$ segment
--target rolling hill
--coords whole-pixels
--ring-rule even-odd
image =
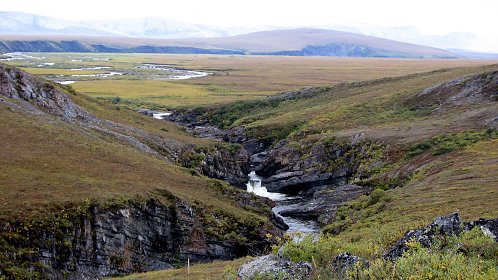
[[[243,50],[247,53],[253,54],[296,55],[350,56],[381,57],[456,57],[456,55],[446,51],[434,48],[411,44],[346,32],[322,29],[301,28],[295,29],[264,31],[254,33],[221,38],[206,39],[199,42],[222,48]]]
[[[434,58],[456,58],[460,56],[444,50],[351,33],[331,30],[302,28],[294,29],[265,31],[234,36],[210,38],[170,39],[111,37],[101,37],[58,35],[0,35],[0,52],[14,52],[19,51],[30,52],[120,52],[169,53],[204,53],[270,55],[310,56],[370,57]]]

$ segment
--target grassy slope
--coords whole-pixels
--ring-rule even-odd
[[[196,85],[191,85],[168,81],[155,81],[151,80],[138,82],[129,80],[102,80],[100,81],[81,81],[74,84],[74,88],[79,91],[93,97],[111,98],[117,96],[129,101],[133,104],[150,104],[169,107],[195,106],[201,104],[226,103],[235,100],[247,100],[268,95],[264,93],[258,93],[242,92],[214,87],[208,87]]]
[[[432,109],[420,108],[414,98],[426,88],[464,76],[498,69],[496,65],[482,67],[448,69],[396,78],[388,78],[376,81],[337,85],[311,98],[283,101],[277,106],[258,107],[250,111],[233,109],[237,107],[227,107],[225,119],[234,115],[237,119],[233,125],[244,125],[255,135],[266,135],[277,128],[292,125],[299,125],[299,129],[295,129],[290,137],[302,141],[304,136],[313,138],[318,137],[337,137],[346,138],[363,132],[369,138],[397,144],[403,144],[417,142],[441,133],[482,126],[482,119],[475,119],[473,115],[486,116],[492,116],[497,104],[480,104],[468,106],[448,108],[439,112],[432,112]]]
[[[427,225],[437,216],[445,215],[457,211],[464,220],[475,220],[479,218],[496,218],[498,214],[498,152],[498,138],[480,141],[461,150],[457,150],[440,156],[434,156],[427,152],[401,163],[402,167],[413,167],[424,166],[402,187],[385,191],[377,203],[368,203],[370,197],[362,196],[343,209],[346,219],[333,225],[346,224],[344,230],[338,235],[330,236],[314,249],[309,249],[315,259],[329,260],[345,250],[369,259],[380,256],[397,240],[409,230]],[[411,112],[405,108],[413,106],[413,97],[425,88],[463,76],[498,69],[495,65],[478,68],[467,68],[439,71],[396,79],[389,79],[376,83],[366,83],[336,87],[314,98],[283,102],[276,108],[264,108],[239,115],[239,123],[260,132],[292,122],[297,119],[304,120],[305,124],[291,134],[290,138],[299,143],[311,138],[349,137],[361,132],[372,138],[389,143],[396,150],[405,150],[409,144],[418,142],[444,132],[457,131],[472,129],[481,129],[483,116],[496,114],[497,104],[493,103],[470,106],[463,108],[449,108],[437,114],[430,114],[426,111],[418,112]],[[328,271],[318,270],[313,277],[320,279],[331,277]],[[155,272],[153,277],[171,275],[167,272]],[[223,274],[223,266],[218,265],[218,276]],[[467,115],[475,115],[480,116],[476,120]],[[324,251],[320,247],[331,248]]]
[[[166,141],[174,140],[179,142],[183,145],[206,145],[212,142],[207,139],[202,139],[194,137],[185,132],[183,128],[173,123],[155,119],[150,117],[125,108],[118,107],[108,102],[95,99],[82,94],[72,95],[73,102],[83,107],[88,111],[98,117],[104,119],[141,129],[163,138]]]
[[[456,151],[431,159],[429,164],[408,182],[405,186],[384,192],[386,199],[374,205],[356,210],[348,209],[353,215],[354,223],[348,225],[347,229],[336,237],[334,241],[340,244],[338,251],[343,250],[349,250],[362,256],[372,258],[381,254],[407,231],[431,223],[436,216],[448,215],[453,212],[458,212],[463,219],[468,221],[483,218],[496,218],[498,214],[498,187],[498,175],[496,171],[498,167],[498,139],[479,142],[462,150]]]
[[[143,280],[141,279],[154,280],[166,279],[173,280],[185,280],[224,279],[224,276],[232,276],[239,266],[246,262],[251,261],[251,256],[230,261],[217,261],[209,263],[192,265],[189,273],[186,267],[171,270],[161,271],[156,271],[139,274],[135,274],[117,279],[132,280]]]
[[[0,199],[0,220],[35,217],[38,213],[57,209],[69,203],[80,202],[88,199],[106,203],[120,202],[130,199],[145,199],[165,190],[180,198],[220,210],[242,220],[254,218],[253,214],[240,208],[221,196],[213,180],[191,176],[188,171],[136,150],[132,147],[113,138],[90,129],[85,129],[77,125],[73,125],[51,116],[33,116],[9,109],[4,104],[0,104],[0,131],[0,149],[2,156],[0,160],[0,184],[2,192]],[[179,141],[185,144],[206,144],[207,141],[193,138],[187,135],[177,126],[126,110],[115,110],[113,106],[106,105],[83,96],[74,95],[73,100],[97,116],[137,127],[163,137],[167,141]]]

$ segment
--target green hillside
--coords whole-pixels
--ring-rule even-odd
[[[0,187],[0,279],[43,279],[67,275],[78,278],[84,275],[106,275],[150,269],[149,259],[160,253],[163,269],[191,257],[195,262],[219,258],[232,258],[247,251],[256,252],[269,246],[272,242],[264,237],[266,233],[279,234],[279,230],[268,220],[272,217],[268,202],[242,192],[220,181],[203,177],[177,165],[175,161],[182,149],[190,145],[210,145],[210,141],[193,138],[176,125],[148,117],[126,109],[120,108],[80,95],[69,87],[63,87],[32,76],[14,68],[0,65],[1,90],[0,107]],[[151,217],[162,222],[152,227],[147,220]],[[166,239],[165,244],[153,244],[160,235]],[[218,253],[208,251],[208,246],[219,246]],[[116,235],[115,231],[124,224],[127,230]],[[113,244],[106,243],[106,234]],[[70,263],[78,263],[78,269]],[[95,272],[92,267],[101,267]],[[141,214],[143,218],[135,220]]]
[[[240,102],[206,111],[202,118],[224,127],[244,126],[248,134],[259,139],[272,141],[282,161],[296,159],[300,162],[318,158],[315,151],[322,151],[329,162],[315,162],[314,169],[333,167],[338,168],[348,164],[348,159],[355,159],[356,169],[348,182],[372,187],[374,191],[368,196],[364,195],[339,207],[323,229],[320,241],[305,240],[300,243],[289,242],[282,244],[290,258],[295,261],[302,260],[310,262],[314,268],[311,279],[334,279],[339,277],[330,264],[337,255],[343,252],[350,252],[371,262],[373,267],[357,271],[351,278],[360,277],[367,279],[401,279],[410,274],[416,279],[430,279],[434,277],[464,278],[472,275],[486,279],[495,278],[497,259],[495,254],[498,247],[491,239],[469,236],[454,242],[475,247],[480,253],[462,252],[455,258],[452,254],[460,247],[452,247],[446,243],[424,251],[417,251],[396,263],[383,260],[382,255],[408,231],[428,225],[437,217],[456,212],[467,222],[481,218],[496,219],[498,215],[498,148],[497,115],[498,65],[484,67],[446,69],[420,74],[303,90],[264,100]],[[333,155],[338,148],[351,145],[359,148],[341,158],[325,155],[329,151]],[[184,271],[164,272],[163,276],[172,277],[177,274],[189,280]],[[230,269],[230,263],[219,269],[219,275]],[[155,272],[150,279],[161,275]],[[146,275],[138,279],[148,279]]]

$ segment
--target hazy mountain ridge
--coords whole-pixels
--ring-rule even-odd
[[[23,35],[74,35],[97,36],[111,36],[145,38],[177,39],[192,38],[208,38],[234,36],[262,31],[287,29],[298,27],[268,26],[246,27],[220,27],[200,24],[180,22],[157,17],[99,20],[91,21],[74,21],[20,12],[5,12],[0,12],[0,34]],[[443,35],[433,35],[425,34],[412,26],[396,26],[392,27],[378,26],[365,23],[338,23],[318,26],[308,26],[313,28],[342,31],[399,41],[414,44],[425,45],[445,49],[464,49],[466,53],[472,53],[466,50],[473,49],[473,43],[476,39],[476,35],[468,32],[460,32]],[[472,57],[483,57],[479,52],[472,52],[477,54]],[[489,58],[493,56],[485,55]]]
[[[471,48],[470,42],[476,39],[476,35],[469,32],[455,32],[443,35],[437,35],[425,34],[417,29],[416,27],[410,26],[395,26],[391,27],[379,26],[363,23],[346,23],[344,24],[333,24],[321,26],[316,26],[317,28],[330,29],[354,33],[377,37],[414,44],[425,45],[445,49],[455,48],[455,46],[459,46],[459,48]]]
[[[245,54],[268,55],[311,56],[373,57],[429,58],[456,58],[460,55],[439,49],[346,32],[321,29],[300,28],[292,29],[264,31],[228,37],[171,39],[141,38],[90,36],[6,35],[0,38],[0,52],[96,52],[131,53],[135,52],[148,53],[215,54]]]

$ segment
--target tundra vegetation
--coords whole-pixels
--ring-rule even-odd
[[[366,171],[367,176],[350,178],[351,182],[372,186],[374,191],[339,207],[333,220],[325,226],[319,241],[307,236],[299,241],[288,241],[275,248],[295,261],[309,261],[315,268],[310,279],[331,279],[339,277],[331,266],[333,259],[342,252],[350,252],[369,261],[371,266],[351,269],[347,277],[354,279],[404,279],[410,276],[414,279],[463,279],[468,278],[495,279],[497,271],[497,243],[477,229],[460,236],[441,237],[430,248],[422,248],[417,242],[411,243],[409,252],[397,261],[386,260],[381,256],[408,231],[427,225],[436,217],[458,211],[463,219],[468,221],[481,218],[496,219],[498,194],[497,160],[498,142],[496,123],[497,104],[495,95],[498,88],[496,81],[497,65],[480,67],[445,69],[371,81],[338,84],[311,90],[306,94],[288,98],[276,96],[270,99],[237,102],[205,112],[214,124],[227,128],[243,125],[250,136],[277,142],[284,138],[289,146],[302,148],[320,143],[348,141],[356,135],[362,135],[381,144],[381,158],[388,158],[384,165]],[[478,101],[458,101],[456,96],[472,83],[465,84],[468,79],[483,80],[484,89],[481,93],[486,97]]]
[[[20,67],[27,72],[57,81],[64,80],[78,81],[72,85],[77,91],[94,97],[108,99],[119,96],[122,100],[121,105],[133,108],[142,107],[151,108],[151,106],[169,108],[213,104],[224,104],[242,100],[260,99],[284,91],[314,86],[329,85],[346,82],[361,81],[455,67],[484,65],[492,62],[484,60],[444,59],[407,59],[308,57],[197,55],[133,54],[69,53],[30,53],[31,58],[21,60],[5,61],[10,65]],[[166,76],[173,73],[164,70],[136,68],[144,64],[166,65],[176,68],[208,72],[213,74],[200,78],[181,80],[165,80]],[[124,74],[102,78],[89,76],[73,77],[69,75],[80,75],[103,74],[111,71]],[[78,70],[70,70],[94,67],[111,67],[110,69]],[[44,63],[55,63],[40,67]]]
[[[142,89],[131,87],[134,78],[122,76],[92,81],[79,81],[66,89],[74,100],[96,116],[143,129],[166,138],[197,146],[209,146],[211,141],[191,137],[176,125],[138,115],[127,108],[152,107],[165,109],[196,110],[202,117],[223,128],[244,127],[248,136],[276,144],[282,140],[305,158],[310,146],[349,142],[357,137],[374,144],[368,153],[383,163],[372,166],[367,160],[358,163],[358,172],[348,180],[352,183],[371,186],[373,191],[339,207],[333,219],[325,226],[319,240],[304,236],[300,241],[281,239],[275,248],[294,261],[309,261],[314,268],[311,279],[331,279],[339,277],[330,264],[340,252],[349,252],[368,260],[371,265],[353,267],[346,277],[365,279],[463,279],[476,276],[481,279],[497,279],[498,244],[477,229],[459,236],[440,237],[428,249],[413,241],[407,253],[395,261],[386,260],[381,256],[408,231],[427,225],[436,217],[457,211],[465,221],[498,218],[498,166],[497,99],[498,85],[496,81],[498,66],[487,61],[447,60],[301,58],[146,55],[115,55],[91,54],[92,57],[108,56],[111,60],[76,62],[87,65],[110,65],[131,69],[137,64],[155,62],[214,73],[203,78],[181,81],[144,81]],[[1,135],[2,152],[12,150],[12,155],[5,157],[1,167],[9,175],[1,177],[7,187],[0,203],[2,220],[20,216],[32,216],[70,202],[88,198],[105,201],[120,201],[164,189],[183,199],[218,209],[230,217],[227,221],[264,218],[231,202],[222,187],[213,181],[190,175],[192,171],[145,156],[117,142],[87,145],[73,130],[31,118],[20,118],[8,110],[2,110],[3,131],[13,131]],[[124,279],[234,279],[238,266],[249,259],[240,259],[230,262],[194,265],[189,276],[185,268],[129,276]],[[47,59],[72,67],[76,54],[46,54]],[[54,187],[53,191],[68,200],[53,199],[38,182],[40,177]],[[42,149],[43,141],[53,135],[60,145],[52,150]],[[27,151],[38,151],[40,155],[27,161],[14,160]],[[68,195],[65,187],[76,182],[67,176],[79,177],[89,188],[73,185]],[[37,166],[45,166],[51,173],[69,175],[51,176],[37,173]],[[483,90],[473,95],[459,94],[480,84]],[[166,97],[169,87],[178,88],[178,99]],[[12,64],[24,67],[28,72],[37,70],[21,60]],[[94,150],[98,150],[103,164],[95,165]],[[75,162],[74,150],[59,147],[82,147]],[[125,180],[111,176],[118,173],[129,174]],[[48,157],[56,166],[46,166],[44,157]],[[291,90],[297,94],[281,95],[277,93]],[[51,73],[41,72],[42,77],[52,78]],[[310,86],[319,86],[312,89],[294,90]],[[89,133],[89,139],[101,139]],[[19,132],[18,123],[26,128]]]

